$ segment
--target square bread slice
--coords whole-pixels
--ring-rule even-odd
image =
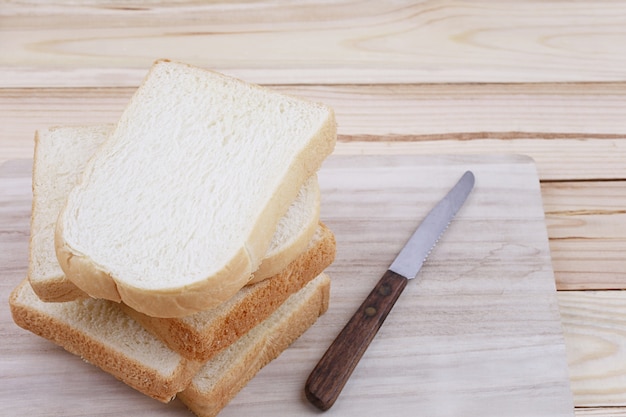
[[[89,159],[114,129],[114,125],[97,125],[95,126],[71,126],[42,129],[36,132],[33,166],[33,202],[32,206],[28,277],[35,293],[44,301],[56,302],[73,300],[87,295],[65,276],[59,264],[55,253],[54,240],[56,221],[70,191],[77,183]],[[258,282],[281,272],[305,249],[316,230],[319,218],[320,192],[316,177],[312,176],[302,187],[295,200],[290,206],[286,214],[280,219],[269,248],[258,270],[254,272],[250,283]]]
[[[288,96],[220,74],[180,63],[163,60],[155,63],[124,111],[114,130],[89,161],[79,183],[71,192],[57,222],[55,245],[58,260],[67,277],[90,296],[124,302],[137,311],[156,317],[181,317],[216,306],[228,299],[246,284],[263,259],[278,223],[306,180],[318,170],[336,143],[336,126],[333,111],[327,106]]]

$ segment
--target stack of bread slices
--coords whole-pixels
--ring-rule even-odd
[[[115,125],[49,128],[36,133],[33,178],[33,203],[28,277],[11,293],[10,306],[16,324],[56,343],[145,394],[165,403],[178,396],[197,416],[215,416],[260,369],[277,356],[316,321],[328,306],[330,280],[324,271],[335,258],[335,240],[332,232],[319,220],[320,192],[315,173],[335,146],[336,128],[332,110],[323,105],[292,97],[213,72],[168,60],[156,61]]]

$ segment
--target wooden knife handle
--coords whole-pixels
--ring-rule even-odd
[[[408,281],[405,277],[388,270],[383,276],[330,346],[310,375],[305,386],[305,393],[308,400],[322,411],[326,411],[333,405],[359,361],[381,326],[398,298],[406,286]]]

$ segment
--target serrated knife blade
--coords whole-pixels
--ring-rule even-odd
[[[407,243],[399,253],[388,269],[408,279],[412,279],[416,277],[423,263],[441,236],[464,203],[472,189],[475,181],[473,173],[468,170],[440,202],[430,211],[417,228]]]
[[[305,385],[305,395],[312,404],[321,410],[326,411],[334,404],[353,371],[407,284],[408,280],[416,277],[425,260],[466,200],[474,186],[475,180],[472,171],[467,171],[443,199],[439,201],[423,220],[388,269],[327,350],[309,376]]]

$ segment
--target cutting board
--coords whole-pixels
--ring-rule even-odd
[[[573,410],[564,345],[537,174],[533,161],[523,156],[331,156],[318,174],[322,190],[322,219],[337,235],[337,260],[327,271],[332,279],[330,307],[327,313],[283,354],[261,371],[219,416],[321,415],[303,398],[303,385],[311,369],[399,251],[419,222],[467,169],[475,172],[476,188],[424,265],[417,279],[410,282],[328,416],[573,416]],[[8,161],[0,168],[1,298],[1,375],[0,400],[7,415],[81,415],[190,416],[179,400],[165,406],[138,393],[98,369],[14,325],[6,302],[9,292],[26,275],[30,206],[30,161]]]

